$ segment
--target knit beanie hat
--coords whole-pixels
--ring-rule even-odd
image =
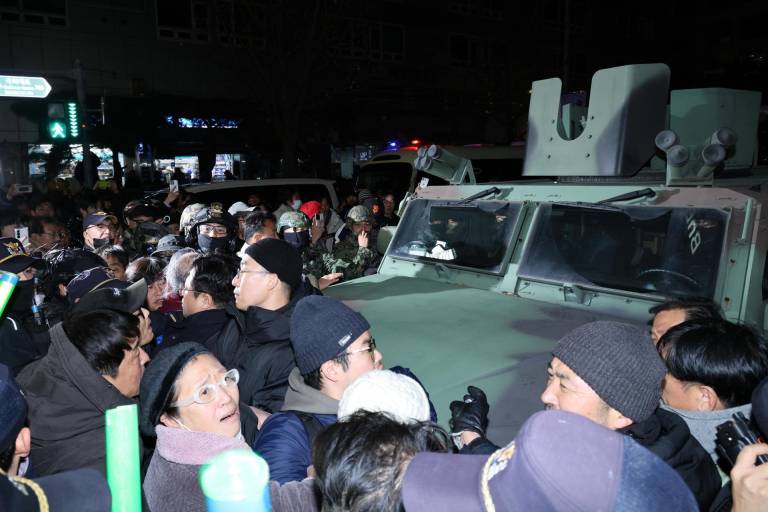
[[[155,437],[155,427],[159,422],[165,406],[168,402],[173,385],[181,372],[189,361],[196,355],[209,353],[208,349],[196,342],[183,342],[171,346],[158,352],[147,366],[140,384],[140,414],[139,425],[142,434],[149,437]]]
[[[294,350],[297,365],[302,375],[306,375],[319,368],[323,363],[336,357],[366,331],[370,329],[370,325],[364,317],[336,299],[317,295],[312,295],[299,300],[291,316],[290,329],[291,342]]]
[[[353,381],[345,391],[339,403],[338,416],[340,421],[360,410],[386,413],[400,423],[406,423],[430,420],[430,407],[425,391],[414,379],[388,370],[375,370],[364,374]]]
[[[245,250],[245,254],[249,256],[268,271],[277,275],[279,279],[287,284],[293,289],[297,289],[301,281],[302,270],[303,266],[301,257],[299,253],[296,249],[286,242],[278,239],[267,238],[261,240],[256,243],[251,245]]]
[[[303,265],[301,261],[301,256],[297,250],[290,244],[286,241],[275,238],[264,238],[246,248],[245,253],[265,269],[270,272],[277,275],[282,281],[295,290],[301,282],[301,274]]]
[[[666,368],[649,337],[646,331],[632,325],[609,321],[596,321],[581,326],[561,337],[552,354],[569,367],[592,388],[603,401],[626,417],[638,422],[647,419],[658,406],[661,398],[662,381],[666,374]]]

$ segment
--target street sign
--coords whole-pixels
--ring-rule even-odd
[[[42,77],[30,77],[18,76],[0,75],[0,97],[42,98],[46,98],[51,91],[52,88],[46,79]]]

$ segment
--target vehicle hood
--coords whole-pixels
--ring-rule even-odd
[[[498,444],[510,442],[527,417],[543,408],[539,398],[546,382],[546,368],[556,341],[573,328],[591,321],[608,319],[629,322],[624,318],[582,308],[559,306],[494,292],[417,278],[374,275],[330,287],[323,293],[341,300],[364,315],[371,325],[371,331],[384,357],[384,367],[399,365],[410,368],[425,386],[437,410],[439,421],[444,427],[448,425],[450,401],[462,399],[468,385],[478,386],[486,392],[491,406],[489,437]]]

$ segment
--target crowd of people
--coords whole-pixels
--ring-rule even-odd
[[[490,406],[482,389],[473,386],[446,411],[436,411],[419,379],[400,360],[387,365],[375,339],[376,326],[347,305],[322,293],[330,284],[375,272],[378,254],[374,246],[377,228],[397,223],[392,196],[377,198],[365,191],[336,212],[326,198],[305,198],[289,193],[273,212],[254,193],[231,205],[194,203],[191,197],[170,192],[162,199],[127,200],[116,187],[72,197],[7,193],[0,203],[0,270],[19,278],[0,325],[0,509],[16,510],[104,510],[109,509],[110,495],[106,482],[105,411],[123,405],[138,405],[143,503],[149,511],[204,511],[207,503],[198,481],[202,465],[233,448],[255,452],[269,464],[271,507],[277,511],[707,510],[743,512],[768,508],[768,466],[757,465],[757,456],[768,455],[768,445],[754,443],[736,455],[724,449],[720,427],[735,416],[747,418],[758,436],[768,433],[768,348],[752,330],[725,320],[715,303],[700,299],[674,299],[651,309],[648,329],[608,320],[581,325],[557,341],[541,396],[543,410],[526,420],[515,439],[500,447],[486,437]],[[448,431],[438,425],[438,414],[447,419]]]

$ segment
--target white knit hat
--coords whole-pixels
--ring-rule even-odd
[[[338,417],[340,421],[360,410],[387,413],[398,422],[405,423],[430,420],[430,407],[425,391],[414,379],[388,370],[373,370],[356,379],[345,391],[339,404]]]

